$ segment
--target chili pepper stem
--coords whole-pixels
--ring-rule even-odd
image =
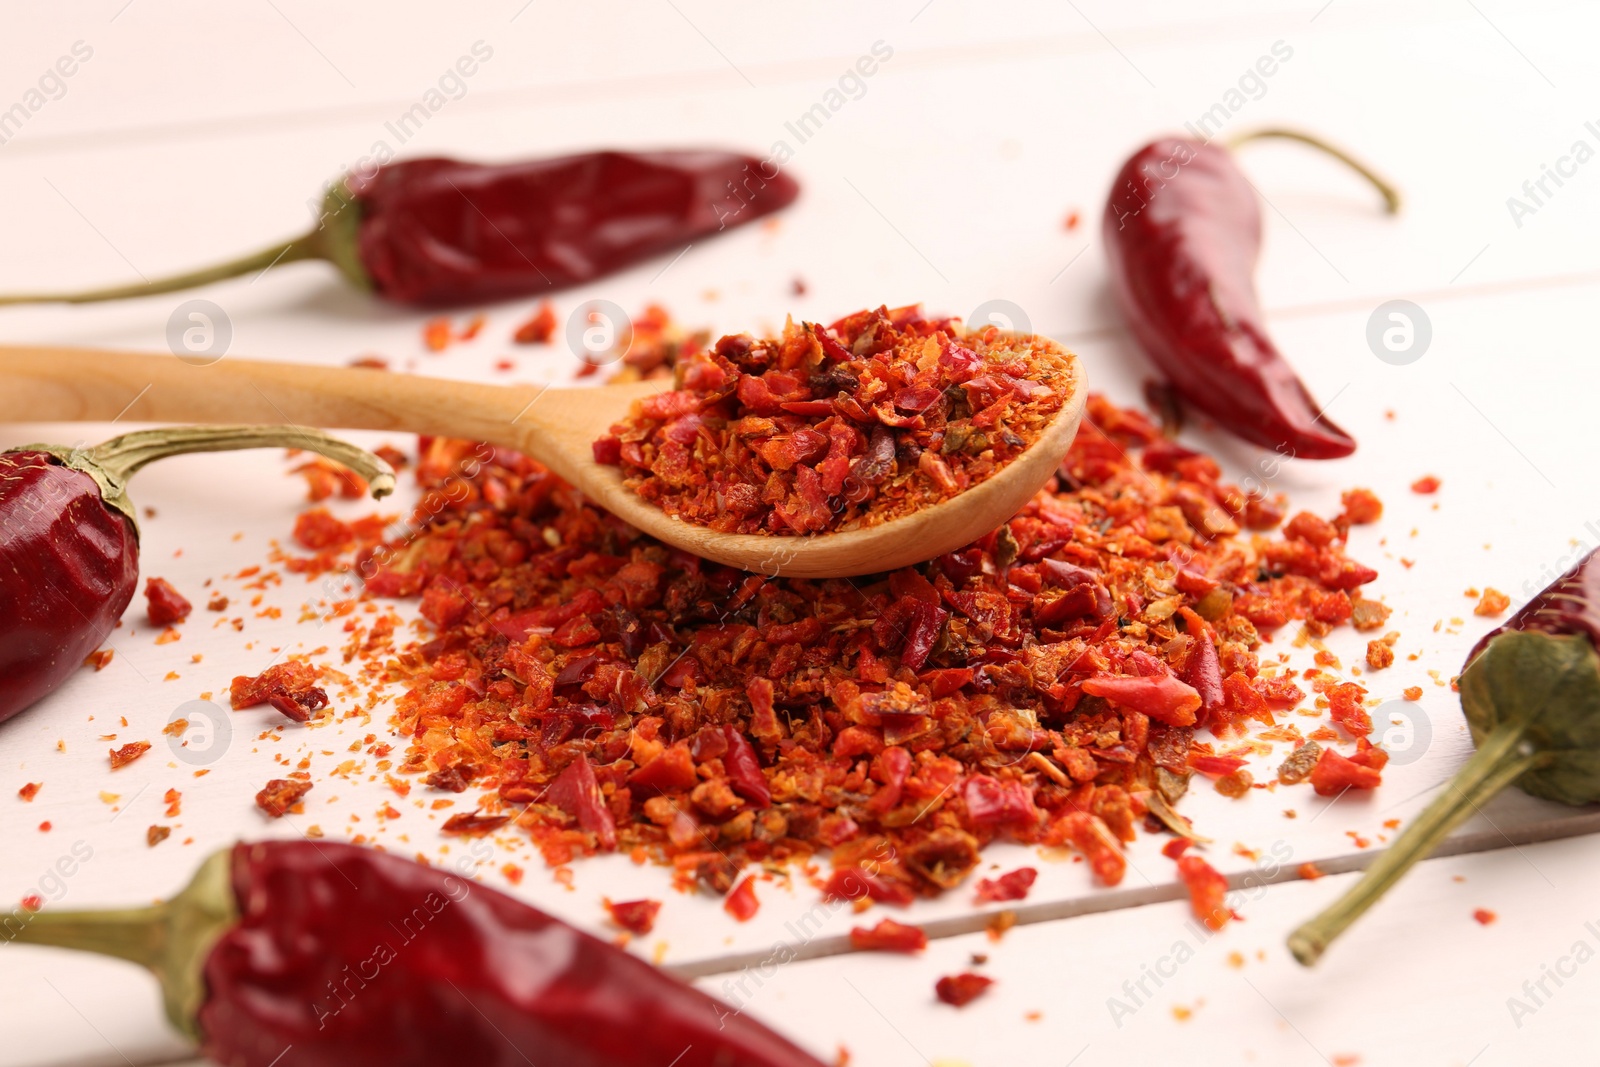
[[[1484,739],[1477,752],[1447,784],[1444,792],[1421,813],[1415,822],[1368,868],[1360,881],[1331,906],[1293,932],[1287,940],[1292,954],[1303,965],[1312,966],[1335,939],[1381,897],[1413,865],[1428,855],[1456,825],[1527,771],[1550,757],[1533,749],[1523,737],[1532,722],[1525,718],[1504,723]]]
[[[25,916],[19,929],[7,926],[10,940],[27,944],[74,949],[127,960],[149,969],[161,983],[166,1011],[173,1025],[193,1038],[199,1038],[195,1020],[206,991],[201,968],[213,943],[238,917],[230,877],[231,850],[222,850],[207,858],[190,884],[172,899],[143,908],[54,912],[47,910]]]
[[[1365,164],[1342,149],[1316,136],[1292,129],[1272,127],[1247,132],[1231,139],[1226,142],[1228,148],[1233,149],[1251,141],[1272,138],[1292,140],[1311,146],[1343,163],[1368,181],[1382,196],[1387,214],[1397,214],[1401,207],[1401,195],[1396,187]]]
[[[382,460],[365,450],[314,429],[284,425],[280,426],[218,426],[166,427],[124,434],[88,449],[42,444],[26,448],[50,453],[67,465],[84,472],[95,479],[107,504],[123,512],[137,526],[135,511],[125,489],[132,474],[151,462],[179,454],[273,447],[297,448],[312,451],[342,464],[364,478],[374,499],[388,495],[395,487],[394,471]]]
[[[64,293],[0,294],[0,306],[48,303],[78,304],[140,297],[190,289],[255,272],[263,272],[277,265],[318,258],[330,262],[358,289],[371,290],[374,286],[359,258],[357,239],[361,213],[343,180],[328,188],[316,228],[303,235],[244,256],[204,268],[135,284]]]

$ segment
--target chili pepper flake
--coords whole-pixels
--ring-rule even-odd
[[[1441,479],[1436,476],[1429,475],[1419,478],[1410,485],[1412,492],[1422,495],[1435,493],[1441,486]]]
[[[181,806],[181,792],[174,788],[170,788],[163,794],[163,801],[166,806],[164,813],[165,817],[174,818],[180,814]]]
[[[290,660],[272,666],[256,677],[240,676],[233,678],[230,691],[231,705],[235,711],[266,703],[296,722],[307,722],[311,714],[327,706],[329,701],[326,691],[312,684],[319,678],[320,670],[312,664],[299,660]]]
[[[166,826],[158,825],[151,825],[147,830],[146,838],[147,842],[147,846],[152,848],[169,837],[171,834],[171,828]]]
[[[1177,861],[1179,879],[1188,887],[1193,914],[1213,931],[1220,931],[1233,916],[1226,902],[1227,883],[1224,877],[1199,856],[1192,853],[1184,853]]]
[[[935,985],[936,996],[941,1002],[960,1008],[983,996],[994,983],[993,979],[969,972],[941,977]]]
[[[1019,901],[1026,898],[1038,875],[1038,871],[1031,867],[1023,867],[1007,873],[995,879],[982,879],[977,883],[975,903],[979,904],[995,902]]]
[[[678,363],[674,390],[635,401],[629,416],[595,444],[596,460],[619,465],[629,488],[675,517],[724,532],[802,535],[885,522],[949,498],[995,473],[1027,448],[1060,409],[1076,380],[1072,358],[1044,339],[1015,337],[993,328],[965,332],[954,319],[926,319],[918,307],[880,308],[847,316],[830,326],[789,323],[780,339],[730,335]]]
[[[458,813],[449,817],[441,828],[441,833],[468,836],[481,836],[498,829],[510,821],[510,815],[481,815],[477,810],[469,813]]]
[[[109,751],[111,769],[116,770],[126,766],[144,755],[152,747],[149,741],[135,741]]]
[[[103,670],[113,660],[114,650],[110,648],[96,650],[88,654],[83,661],[83,665],[91,667],[97,672]]]
[[[723,905],[724,910],[738,922],[747,922],[756,915],[759,909],[759,903],[755,891],[755,875],[748,875],[726,896]]]
[[[1489,617],[1494,617],[1504,612],[1510,606],[1510,600],[1507,595],[1489,586],[1484,590],[1481,598],[1473,610],[1475,615]]]
[[[1494,911],[1482,908],[1478,908],[1473,911],[1472,915],[1475,921],[1482,925],[1486,926],[1495,922],[1498,916]]]
[[[879,951],[915,954],[926,948],[928,941],[925,931],[919,926],[901,923],[891,919],[882,919],[873,928],[853,927],[850,932],[850,940],[852,947],[859,951]]]
[[[513,337],[515,343],[524,345],[549,343],[554,333],[556,325],[556,313],[550,301],[543,301],[535,314],[515,329]]]
[[[18,791],[18,795],[24,802],[31,802],[38,793],[41,788],[43,783],[34,783],[30,782],[23,785]]]
[[[604,898],[603,903],[613,922],[626,931],[641,936],[649,934],[653,929],[656,918],[662,906],[662,902],[651,899],[642,899],[620,902],[614,902]]]
[[[268,782],[265,787],[256,794],[255,801],[257,807],[271,818],[281,818],[295,807],[313,787],[311,782],[297,779],[273,779]]]
[[[144,594],[147,602],[147,615],[152,625],[165,627],[184,620],[192,610],[192,604],[185,598],[165,579],[157,577],[147,578]]]

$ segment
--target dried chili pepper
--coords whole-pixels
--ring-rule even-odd
[[[674,516],[724,532],[803,535],[888,521],[949,498],[994,474],[1026,449],[1061,409],[1077,380],[1072,357],[1047,339],[1006,334],[993,327],[967,332],[953,319],[926,319],[917,306],[860,311],[829,326],[789,323],[780,339],[730,335],[678,363],[675,389],[636,401],[628,417],[593,445],[596,461],[621,466],[628,487]],[[911,624],[932,625],[922,613]]]
[[[0,601],[0,722],[13,716],[59,686],[107,638],[136,593],[138,572],[138,531],[134,508],[125,489],[131,475],[150,462],[182,453],[278,446],[313,449],[359,469],[371,479],[374,497],[392,490],[393,472],[373,455],[314,431],[284,427],[199,427],[150,430],[127,434],[90,449],[35,444],[0,453]],[[152,598],[152,615],[165,623],[187,613],[188,604]]]
[[[873,928],[853,927],[850,932],[850,941],[853,948],[859,951],[881,951],[914,954],[926,949],[928,941],[925,931],[919,926],[901,923],[891,919],[882,919]]]
[[[1600,549],[1589,553],[1473,648],[1458,682],[1462,705],[1477,752],[1395,842],[1377,858],[1357,884],[1329,908],[1293,932],[1288,945],[1301,964],[1313,964],[1332,941],[1384,894],[1410,867],[1431,852],[1452,829],[1509,784],[1535,796],[1577,806],[1600,800],[1600,779],[1595,772],[1600,729]],[[1371,747],[1358,751],[1357,758],[1382,751]]]
[[[963,1007],[985,994],[990,986],[994,984],[994,980],[971,972],[941,977],[936,983],[935,989],[938,1000],[956,1007]]]
[[[798,184],[771,164],[754,157],[714,150],[636,152],[606,151],[493,165],[434,157],[385,163],[369,173],[351,173],[328,189],[316,229],[297,239],[227,263],[146,283],[73,293],[0,296],[0,304],[103,301],[186,289],[298,260],[323,259],[333,263],[349,283],[396,303],[439,306],[477,303],[544,292],[603,277],[655,255],[784,208],[798,196]]]
[[[1187,138],[1165,137],[1143,147],[1126,162],[1116,177],[1104,216],[1103,233],[1117,298],[1138,342],[1183,398],[1235,435],[1290,457],[1326,459],[1350,455],[1357,443],[1327,418],[1269,338],[1251,277],[1260,246],[1261,218],[1254,187],[1236,166],[1228,148]],[[1312,144],[1352,166],[1379,189],[1390,212],[1398,210],[1398,196],[1388,184],[1343,153],[1315,139],[1291,131],[1263,130],[1234,142],[1234,146],[1255,137],[1286,137]]]
[[[166,904],[111,912],[41,912],[29,917],[16,939],[116,956],[149,967],[161,981],[168,1018],[214,1061],[234,1067],[271,1067],[292,1046],[292,1063],[306,1067],[382,1064],[400,1067],[461,1063],[506,1067],[534,1062],[586,1067],[725,1067],[821,1067],[819,1062],[774,1032],[648,964],[509,896],[439,869],[351,845],[297,840],[241,844],[209,857],[190,886]]]

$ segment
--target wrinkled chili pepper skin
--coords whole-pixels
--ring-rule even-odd
[[[505,895],[439,869],[355,846],[299,840],[242,844],[234,849],[231,874],[241,919],[214,944],[203,967],[208,994],[198,1016],[205,1054],[227,1067],[434,1067],[445,1064],[503,1067],[554,1064],[573,1067],[821,1067],[819,1062],[760,1024],[636,958]]]
[[[1139,344],[1189,403],[1238,436],[1289,457],[1330,460],[1353,453],[1356,441],[1327,419],[1267,334],[1252,278],[1260,246],[1261,218],[1254,189],[1224,148],[1182,138],[1163,138],[1137,151],[1119,171],[1106,209],[1103,234],[1117,299]]]
[[[1584,633],[1600,651],[1600,549],[1596,549],[1581,559],[1509,618],[1505,623],[1486,634],[1477,644],[1467,658],[1469,664],[1499,635],[1512,631],[1544,632],[1557,637]]]
[[[127,518],[104,504],[99,486],[90,476],[61,464],[46,452],[20,451],[0,454],[0,721],[7,720],[60,685],[106,638],[136,593],[138,573],[137,535]]]
[[[487,166],[439,157],[401,161],[346,180],[360,214],[356,249],[377,293],[396,303],[434,305],[470,303],[544,292],[600,277],[725,228],[751,221],[788,205],[798,194],[797,182],[766,161],[746,155],[712,151],[604,152]]]

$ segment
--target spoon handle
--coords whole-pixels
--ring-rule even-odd
[[[481,440],[517,448],[540,460],[540,434],[531,434],[517,420],[544,390],[542,386],[496,386],[363,369],[313,366],[227,358],[204,367],[170,356],[102,350],[0,345],[0,422],[107,421],[291,424],[336,428],[403,431]]]

